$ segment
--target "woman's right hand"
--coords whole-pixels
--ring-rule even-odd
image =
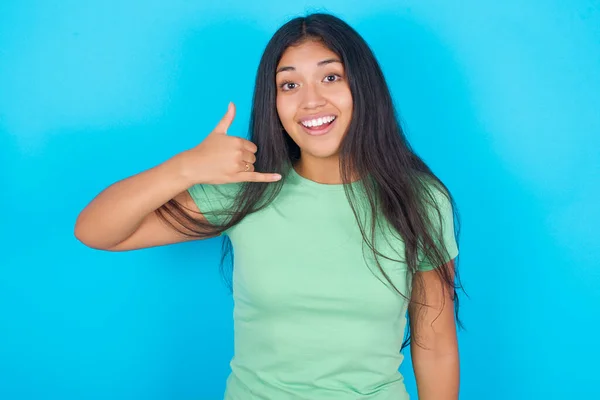
[[[235,116],[235,105],[230,102],[226,114],[211,133],[197,146],[178,155],[183,163],[185,173],[191,183],[221,184],[241,182],[274,182],[281,179],[280,174],[254,172],[254,164],[256,160],[257,145],[243,138],[226,135],[228,130]]]

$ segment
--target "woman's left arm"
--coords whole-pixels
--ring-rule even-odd
[[[444,285],[434,270],[430,271],[417,272],[422,279],[423,284],[421,293],[414,298],[418,302],[428,304],[423,307],[411,308],[410,312],[418,311],[415,316],[411,315],[411,328],[413,335],[410,347],[413,367],[417,384],[419,400],[457,400],[459,389],[459,360],[452,288],[441,286]],[[453,271],[454,261],[450,261],[449,266]]]

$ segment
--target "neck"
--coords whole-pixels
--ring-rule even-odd
[[[341,184],[342,181],[339,164],[339,156],[334,156],[327,158],[315,158],[308,156],[302,155],[299,161],[294,166],[297,173],[303,177],[318,183],[327,184]]]

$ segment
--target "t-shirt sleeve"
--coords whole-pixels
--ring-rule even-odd
[[[222,211],[230,211],[234,203],[235,197],[239,189],[239,184],[226,184],[216,185],[208,184],[197,184],[190,187],[188,192],[198,208],[208,222],[214,225],[220,225],[227,221],[230,215]]]
[[[434,201],[439,209],[440,214],[429,204],[429,216],[434,232],[434,242],[438,244],[438,239],[441,236],[442,241],[440,249],[445,257],[445,263],[454,259],[459,253],[457,243],[454,232],[454,218],[452,205],[448,198],[442,193],[440,189],[432,185],[430,189]],[[420,261],[418,267],[418,271],[427,271],[435,269],[439,265],[433,265],[426,257],[420,256]]]

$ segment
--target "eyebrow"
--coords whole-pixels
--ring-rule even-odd
[[[324,60],[318,62],[317,65],[319,67],[333,63],[338,63],[342,64],[340,60],[336,58],[332,58]],[[281,72],[288,71],[296,71],[295,67],[291,66],[283,66],[279,68],[278,68],[276,72],[276,74]]]

